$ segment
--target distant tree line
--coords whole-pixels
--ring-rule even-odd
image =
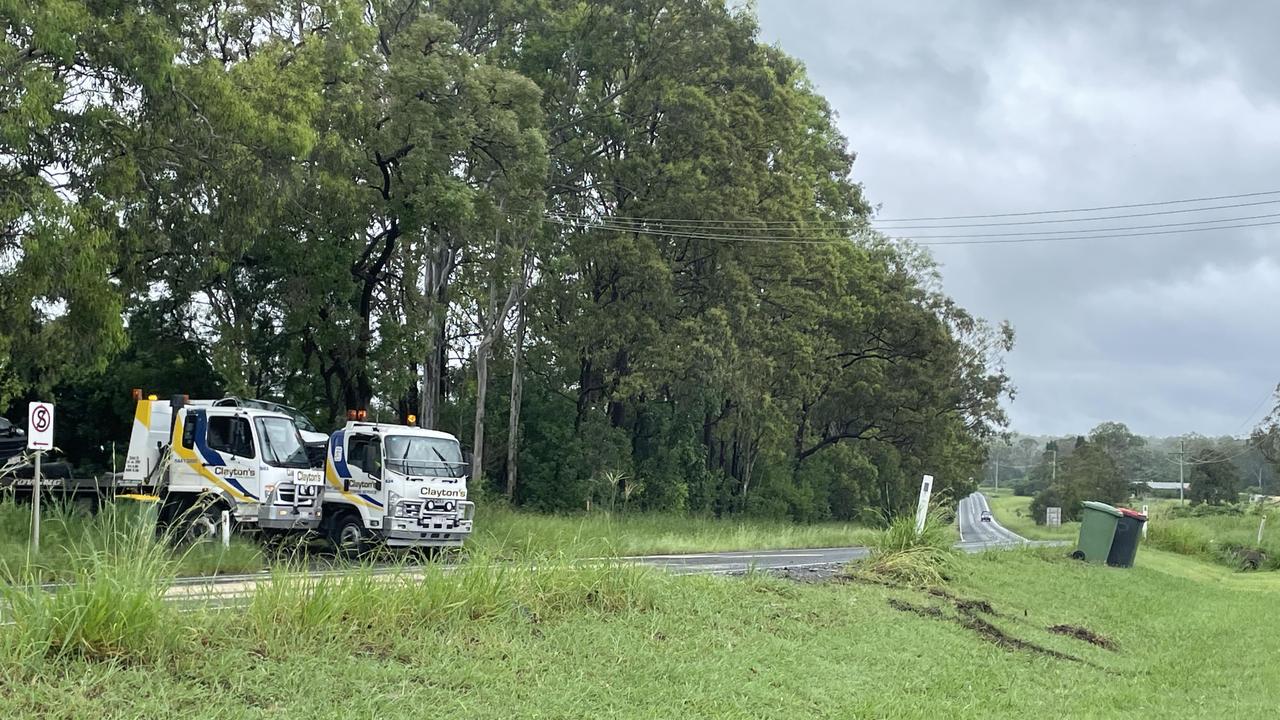
[[[1046,438],[1015,436],[999,438],[990,446],[984,481],[993,483],[998,462],[1003,486],[1013,488],[1017,494],[1032,497],[1032,510],[1038,522],[1044,523],[1044,508],[1061,506],[1064,518],[1077,519],[1081,502],[1087,499],[1122,505],[1135,496],[1178,496],[1178,490],[1154,491],[1149,483],[1178,482],[1180,477],[1189,485],[1183,495],[1190,504],[1220,504],[1236,502],[1241,492],[1272,494],[1280,492],[1273,462],[1258,446],[1258,439],[1212,438],[1198,435],[1158,438],[1134,435],[1124,423],[1106,422],[1095,427],[1086,437]]]
[[[62,447],[83,466],[109,467],[112,441],[124,441],[131,415],[127,389],[267,397],[293,404],[330,429],[352,408],[456,432],[475,456],[476,481],[522,505],[551,510],[582,508],[594,497],[621,492],[631,507],[824,519],[889,514],[910,506],[923,472],[957,495],[976,485],[991,435],[1005,422],[999,400],[1011,391],[1002,363],[1013,333],[972,316],[940,291],[937,271],[927,254],[864,231],[871,207],[850,175],[854,157],[799,63],[760,39],[751,9],[717,0],[324,0],[116,0],[47,0],[5,5],[0,86],[0,407],[40,396],[60,402]]]

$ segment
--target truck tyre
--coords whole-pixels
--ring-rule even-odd
[[[334,516],[328,524],[328,538],[338,556],[345,558],[356,558],[365,554],[369,548],[369,538],[358,513],[347,511]]]
[[[221,535],[221,513],[226,507],[215,497],[201,496],[196,498],[187,505],[178,498],[171,510],[173,514],[168,529],[170,536],[183,545],[191,545],[209,541],[216,541]]]
[[[218,541],[221,533],[221,515],[222,505],[216,503],[199,503],[191,509],[192,514],[189,523],[186,527],[186,539],[189,544]]]

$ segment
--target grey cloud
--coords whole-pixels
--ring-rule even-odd
[[[859,159],[854,172],[883,217],[965,214],[1090,206],[1280,189],[1280,76],[1273,72],[1273,28],[1280,26],[1280,3],[1048,2],[918,3],[760,0],[762,34],[805,63],[819,90],[829,98]],[[1116,419],[1149,433],[1234,433],[1280,377],[1272,311],[1280,297],[1280,226],[1136,238],[1019,245],[933,248],[951,294],[981,315],[1013,321],[1020,341],[1009,363],[1020,393],[1009,409],[1018,429],[1036,433],[1084,432],[1096,421]],[[1105,221],[1077,227],[1109,227],[1280,213],[1279,203],[1206,214]],[[985,230],[935,230],[942,235]]]

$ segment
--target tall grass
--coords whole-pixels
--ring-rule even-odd
[[[1247,560],[1249,568],[1280,569],[1280,517],[1268,520],[1269,527],[1265,529],[1262,543],[1258,542],[1257,533],[1262,514],[1252,512],[1237,511],[1220,514],[1200,514],[1178,517],[1168,512],[1154,514],[1148,525],[1145,542],[1154,547],[1185,555],[1203,558],[1239,568],[1245,566]]]
[[[121,537],[139,537],[155,533],[156,506],[151,503],[124,501],[104,503],[95,514],[71,504],[49,503],[42,508],[41,549],[37,557],[30,552],[31,505],[16,503],[11,496],[0,501],[0,576],[32,577],[45,581],[67,580],[73,577],[87,548],[119,547]],[[229,548],[217,543],[203,543],[173,551],[157,545],[156,552],[169,552],[168,558],[176,562],[175,573],[182,575],[204,575],[251,572],[261,569],[265,562],[264,554],[257,543],[247,537],[233,536]]]
[[[110,510],[99,517],[97,531],[67,538],[59,547],[66,563],[65,584],[54,588],[41,586],[45,575],[36,564],[21,565],[16,572],[7,565],[1,572],[0,609],[5,624],[0,628],[0,654],[7,667],[30,668],[43,660],[63,658],[109,659],[135,659],[167,654],[183,644],[185,636],[175,607],[164,600],[177,566],[168,549],[147,525]]]
[[[601,557],[741,550],[828,547],[866,545],[879,535],[878,530],[847,523],[826,523],[805,525],[760,519],[717,519],[653,513],[614,513],[604,512],[559,516],[520,512],[495,504],[478,509],[475,534],[468,542],[468,547],[487,556],[512,558],[550,553],[561,553],[569,549],[580,556]]]
[[[954,566],[957,556],[954,548],[951,527],[953,516],[942,508],[934,508],[929,512],[922,530],[917,533],[915,517],[902,516],[893,520],[886,531],[872,543],[870,557],[862,567],[868,572],[894,582],[915,586],[937,585],[947,581],[947,574]]]

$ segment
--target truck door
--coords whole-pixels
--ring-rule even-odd
[[[385,507],[385,490],[381,442],[378,436],[352,432],[345,432],[346,452],[345,462],[335,468],[342,484],[341,497],[359,510],[368,528],[381,528]]]
[[[177,452],[199,476],[219,490],[223,491],[239,503],[256,503],[262,495],[256,450],[249,418],[228,414],[211,414],[207,409],[196,409],[186,412],[181,443],[183,448]]]

